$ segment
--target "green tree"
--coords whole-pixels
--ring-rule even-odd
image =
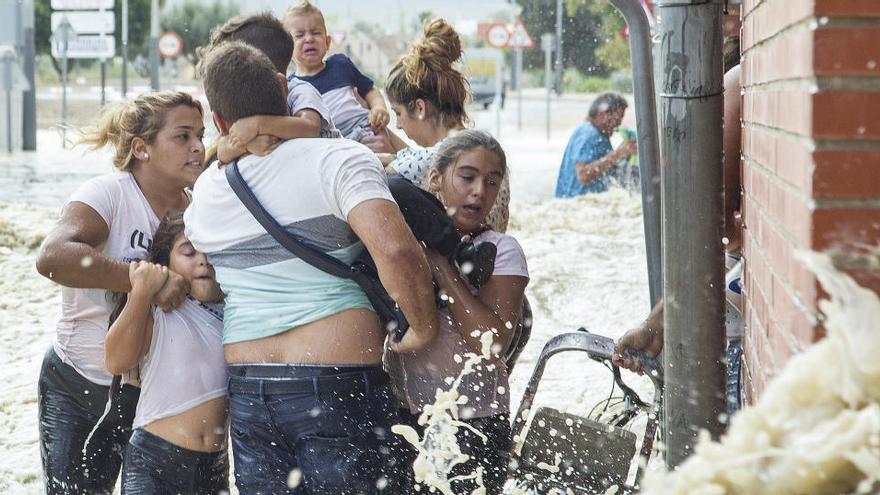
[[[572,67],[587,75],[606,76],[613,70],[629,66],[628,46],[619,34],[623,27],[623,18],[607,0],[566,0],[563,4],[563,66]],[[545,0],[520,0],[519,4],[523,7],[521,18],[537,44],[542,34],[547,33],[555,34],[556,20],[556,2]],[[543,66],[543,52],[538,48],[524,51],[524,61],[527,68],[539,68]]]
[[[210,5],[198,0],[187,0],[162,16],[161,26],[164,30],[176,32],[183,38],[183,53],[192,63],[196,62],[196,49],[207,44],[212,29],[223,24],[230,18],[240,14],[238,5],[234,4],[230,1],[214,1]]]

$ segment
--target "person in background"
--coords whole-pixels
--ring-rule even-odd
[[[183,209],[190,202],[186,189],[191,187],[204,169],[203,120],[201,105],[185,92],[148,93],[107,106],[96,128],[86,134],[81,141],[96,148],[111,145],[115,151],[112,161],[118,171],[91,179],[76,191],[62,210],[60,219],[44,240],[36,259],[37,272],[62,286],[61,317],[57,325],[57,339],[45,356],[40,373],[38,396],[40,447],[47,492],[51,494],[110,493],[115,484],[129,438],[139,391],[129,383],[113,391],[112,408],[96,430],[108,399],[112,377],[105,367],[105,340],[114,303],[114,293],[130,292],[129,263],[145,258],[161,218],[171,211]],[[152,303],[167,311],[184,302],[189,285],[182,276],[170,271],[164,283],[151,297]]]
[[[628,103],[622,95],[612,92],[607,92],[600,95],[592,102],[586,120],[576,128],[569,140],[560,167],[555,194],[557,198],[573,197],[589,193],[605,192],[608,188],[612,169],[621,160],[635,154],[637,147],[635,140],[625,140],[619,148],[613,149],[609,138],[622,122]]]

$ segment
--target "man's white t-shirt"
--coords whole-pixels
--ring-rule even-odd
[[[363,292],[354,282],[329,275],[307,264],[278,244],[254,218],[231,189],[225,176],[225,169],[214,163],[204,171],[194,186],[192,201],[184,216],[187,236],[196,249],[207,254],[225,295],[224,344],[268,337],[351,308],[372,308]],[[393,201],[381,163],[365,146],[348,140],[299,138],[287,141],[266,157],[248,156],[238,161],[240,173],[262,205],[280,225],[318,249],[349,264],[364,248],[347,223],[348,213],[360,203],[373,199]]]
[[[106,241],[95,249],[112,259],[127,262],[146,258],[154,233],[160,222],[131,174],[127,172],[117,172],[93,178],[82,185],[70,198],[69,202],[79,202],[87,205],[97,212],[108,226],[109,234]],[[62,287],[62,314],[57,326],[57,337],[54,348],[62,361],[74,367],[79,373],[92,382],[105,386],[111,383],[112,375],[105,369],[104,354],[104,341],[109,328],[109,317],[116,304],[112,292],[104,289]],[[86,265],[91,260],[82,260]]]

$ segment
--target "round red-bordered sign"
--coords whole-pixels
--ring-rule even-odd
[[[184,44],[182,37],[175,32],[163,32],[158,39],[158,52],[162,58],[173,58],[178,56],[182,53]]]
[[[510,39],[510,33],[505,24],[501,23],[494,23],[487,31],[486,36],[486,40],[491,47],[500,48],[506,47]]]

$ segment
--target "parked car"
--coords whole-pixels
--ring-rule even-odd
[[[485,110],[494,102],[496,95],[499,91],[499,77],[501,78],[500,91],[500,104],[503,109],[506,95],[506,82],[504,78],[503,55],[500,49],[491,48],[466,49],[463,58],[465,75],[469,82],[473,103],[482,105]]]

